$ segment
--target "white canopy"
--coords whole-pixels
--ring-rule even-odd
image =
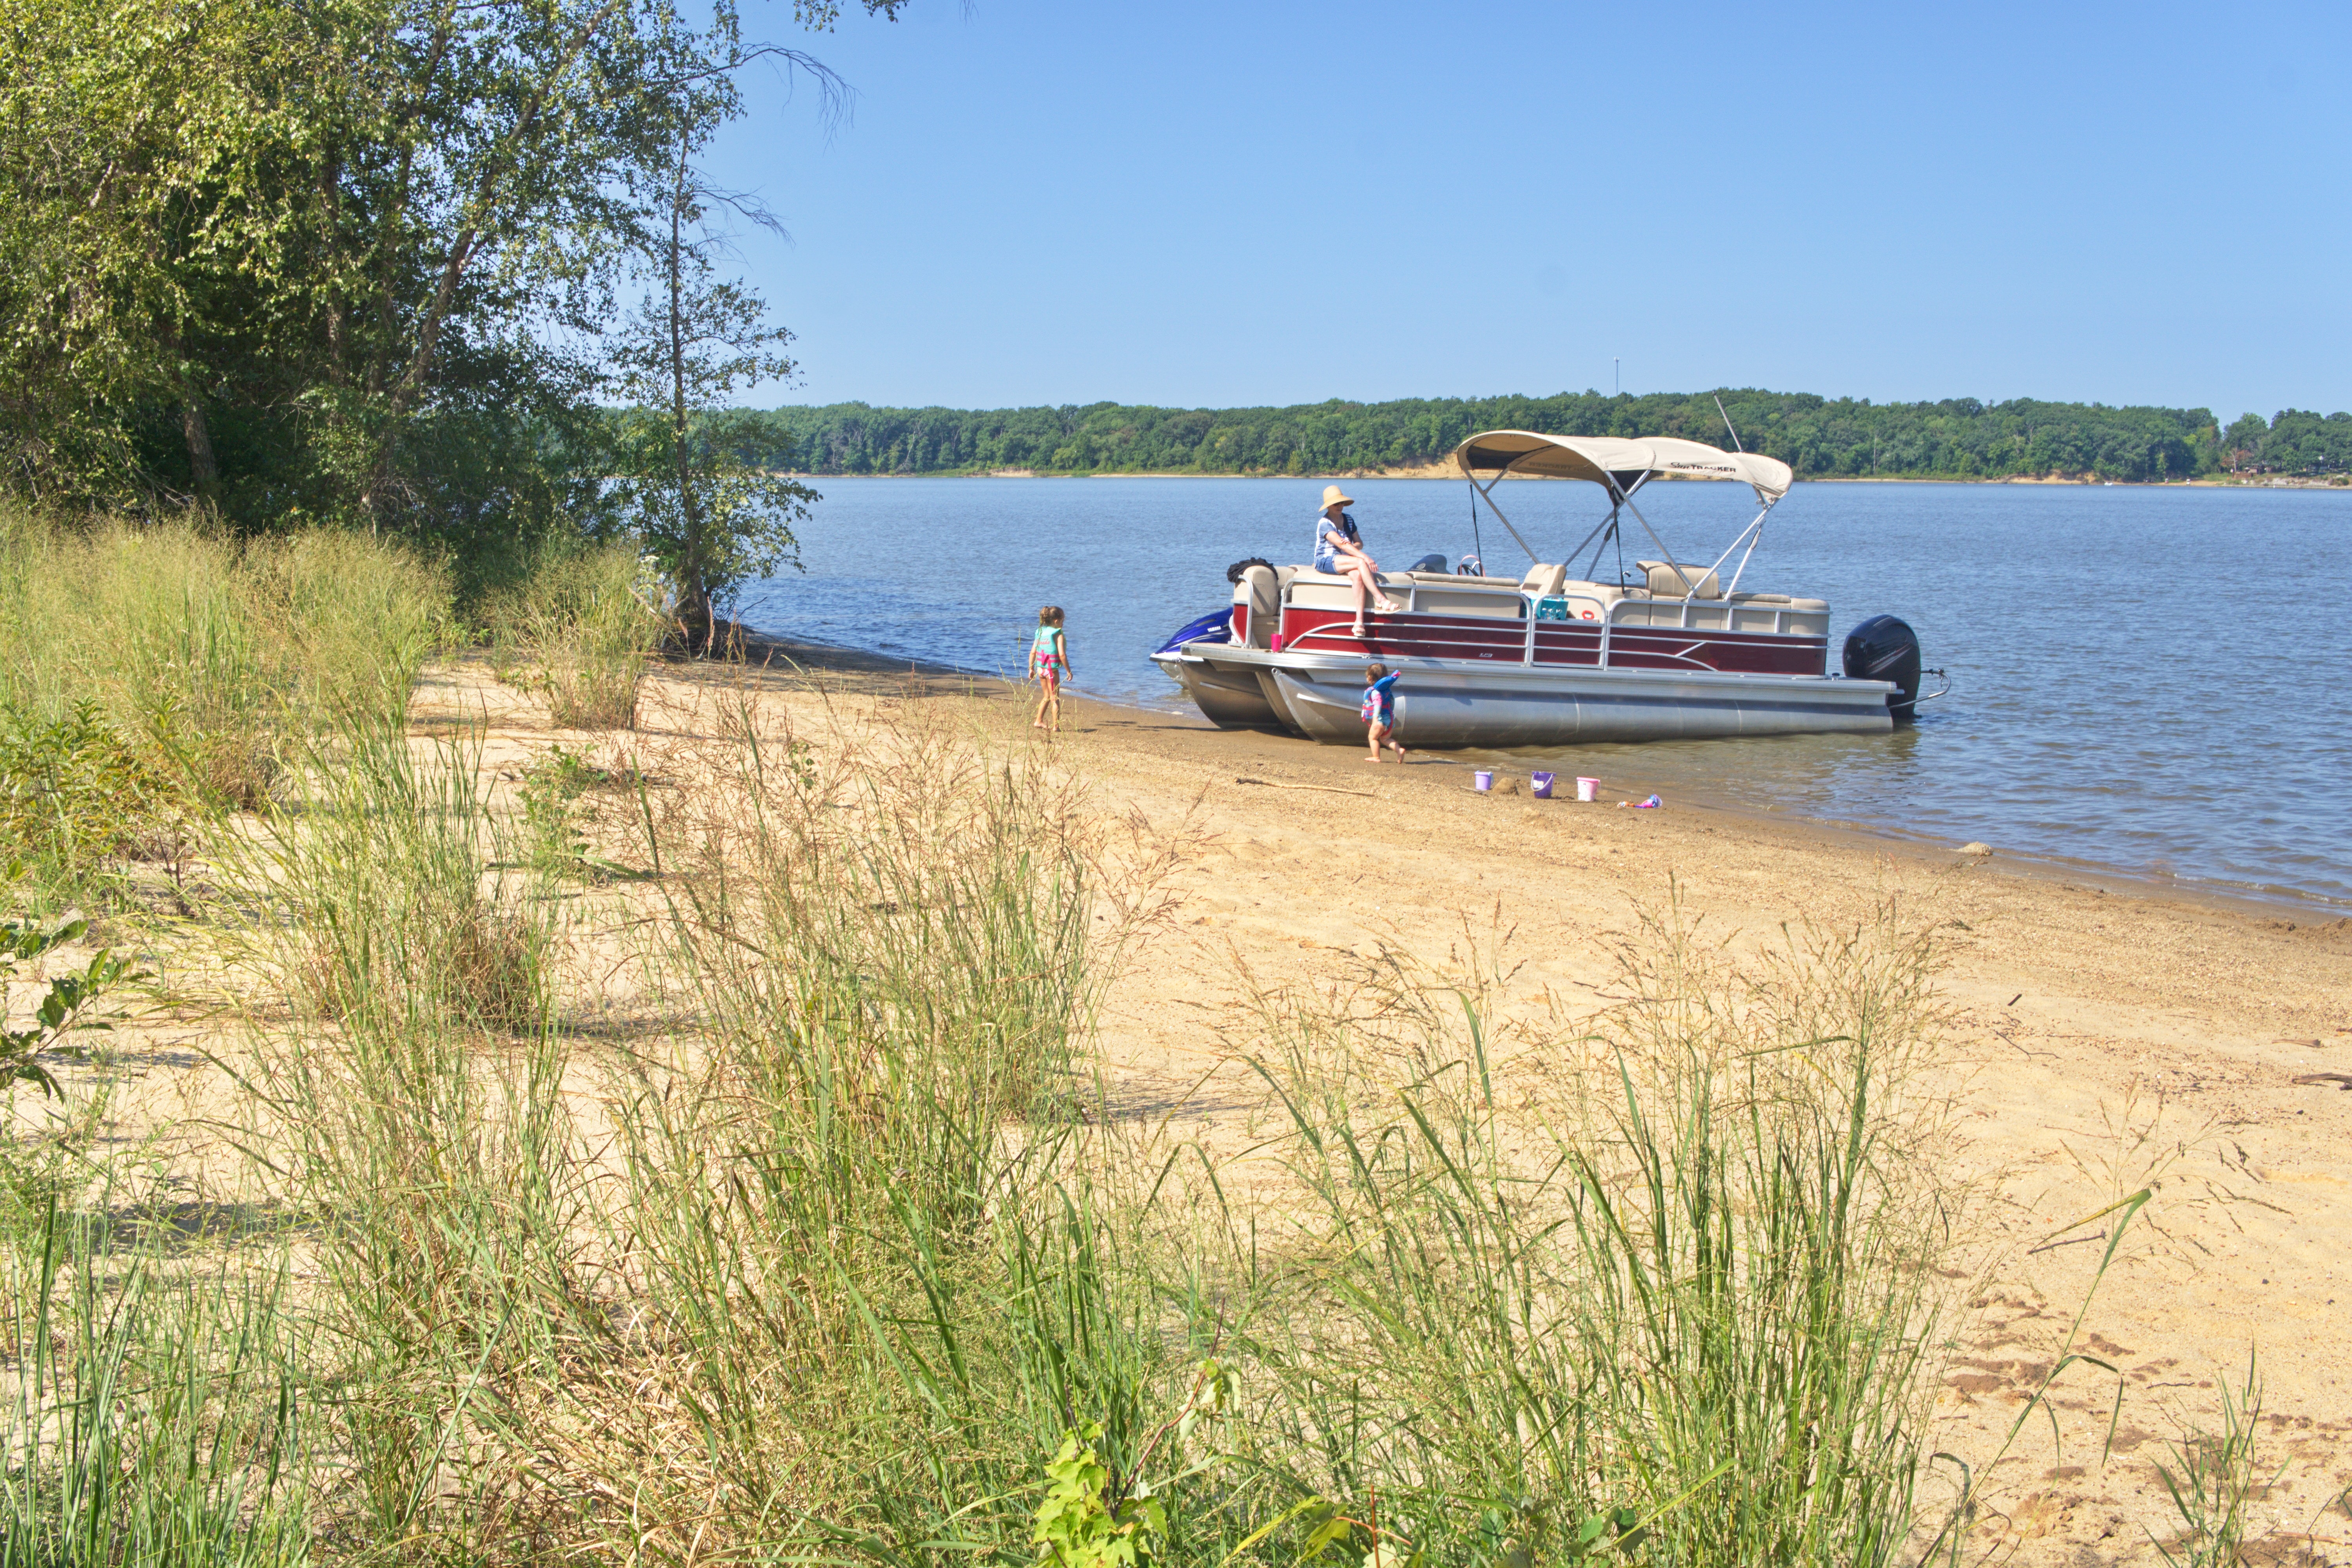
[[[1624,438],[1551,436],[1515,430],[1496,430],[1474,436],[1454,450],[1454,460],[1465,476],[1510,474],[1588,479],[1622,494],[1645,475],[1665,474],[1695,479],[1741,479],[1750,484],[1761,503],[1769,505],[1785,495],[1794,478],[1787,464],[1759,454],[1724,451],[1700,443],[1672,437]]]

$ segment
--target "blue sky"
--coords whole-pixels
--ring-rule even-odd
[[[814,92],[755,74],[749,114],[716,150],[714,174],[764,196],[793,237],[745,237],[740,264],[796,334],[801,380],[746,400],[991,406],[1109,400],[1204,406],[1610,388],[1613,355],[1630,392],[1752,385],[1892,400],[1966,395],[2210,406],[2217,415],[2352,406],[2352,313],[2346,301],[2352,5],[2285,3],[2254,11],[2157,5],[1643,5],[1309,4],[1078,5],[1043,0],[913,0],[897,24],[847,15],[833,34],[796,35],[778,0],[746,19],[833,66],[856,89],[855,118],[827,133]]]

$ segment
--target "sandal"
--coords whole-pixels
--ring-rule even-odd
[[[1391,599],[1383,598],[1379,613],[1389,615],[1405,614],[1405,605]]]
[[[1361,623],[1358,623],[1351,627],[1351,635],[1360,639],[1364,639],[1368,637],[1368,628]]]

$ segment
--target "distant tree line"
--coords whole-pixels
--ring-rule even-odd
[[[2226,469],[2298,473],[2352,472],[2352,415],[2284,411],[2269,423],[2249,414],[2221,430],[2210,410],[2015,401],[1989,405],[1971,398],[1890,405],[1743,388],[1717,393],[1407,400],[1213,410],[1101,404],[991,410],[876,408],[861,403],[785,407],[751,416],[738,436],[772,433],[760,459],[773,467],[825,475],[959,473],[1010,468],[1055,473],[1132,472],[1303,474],[1419,466],[1441,460],[1461,440],[1485,428],[1517,427],[1558,434],[1632,437],[1665,434],[1727,446],[1718,395],[1747,447],[1782,458],[1801,477],[1961,479],[2064,476],[2140,481],[2186,479]]]

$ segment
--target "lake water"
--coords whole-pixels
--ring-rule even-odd
[[[1741,588],[1828,598],[1832,607],[1832,660],[1851,626],[1876,612],[1900,615],[1918,631],[1927,664],[1950,670],[1954,690],[1895,733],[1604,745],[1511,754],[1519,763],[1599,774],[1610,795],[1655,789],[1754,810],[2082,862],[2320,907],[2352,907],[2352,731],[2343,682],[2352,676],[2352,619],[2343,596],[2352,564],[2352,492],[2132,487],[1803,484],[1777,509]],[[1078,692],[1170,711],[1193,711],[1146,657],[1183,622],[1229,602],[1224,568],[1244,556],[1307,560],[1320,479],[835,479],[801,534],[805,572],[746,587],[737,614],[762,630],[991,673],[1019,675],[1039,604],[1064,605]],[[1474,547],[1465,485],[1434,480],[1349,481],[1369,549],[1386,569]],[[1712,561],[1753,511],[1745,486],[1678,482],[1643,491],[1643,510],[1682,560]],[[1590,485],[1513,480],[1496,498],[1546,560],[1560,560],[1604,510]],[[1495,574],[1522,571],[1525,555],[1482,510],[1475,541]],[[1625,560],[1656,555],[1629,521]]]

